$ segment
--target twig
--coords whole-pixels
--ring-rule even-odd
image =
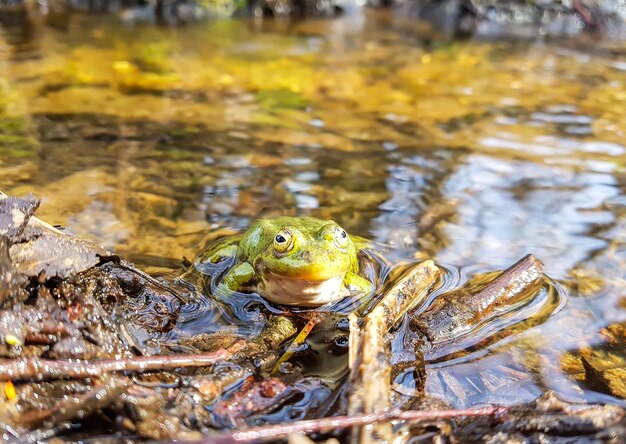
[[[248,341],[237,353],[237,357],[246,358],[253,355],[257,355],[265,352],[275,350],[286,340],[298,332],[291,319],[285,316],[270,316],[260,335]]]
[[[144,272],[134,267],[123,260],[120,260],[115,264],[119,267],[144,279],[149,283],[153,285],[159,289],[163,291],[168,292],[176,297],[181,303],[185,304],[189,303],[189,299],[178,292],[174,289],[172,285],[165,285],[158,280]],[[117,255],[113,257],[117,259]]]
[[[418,316],[416,320],[422,331],[431,343],[435,344],[443,342],[453,338],[457,339],[459,335],[468,330],[480,320],[484,320],[500,307],[508,307],[521,301],[533,294],[532,290],[541,282],[543,265],[534,255],[527,255],[488,283],[478,288],[462,288],[438,296],[430,307]]]
[[[68,325],[60,322],[55,322],[47,320],[43,320],[40,326],[31,326],[27,327],[27,331],[24,337],[24,341],[26,344],[47,345],[51,345],[57,342],[62,337],[66,337],[78,332],[77,328],[73,331],[68,328]]]
[[[56,343],[59,339],[56,335],[40,333],[27,333],[24,338],[24,343],[28,345],[52,345]]]
[[[317,324],[319,320],[313,317],[307,323],[295,338],[276,363],[271,373],[274,375],[278,373],[280,365],[284,362],[290,359],[297,350],[300,345],[304,342],[312,330]]]
[[[39,333],[52,335],[65,336],[70,336],[73,332],[78,331],[74,326],[72,329],[68,328],[68,325],[61,322],[56,322],[47,320],[43,320],[39,329],[34,333]]]
[[[50,360],[35,358],[0,360],[0,381],[17,380],[26,380],[35,381],[62,379],[77,379],[95,377],[100,377],[111,372],[132,371],[170,370],[178,368],[207,366],[231,356],[233,352],[242,347],[243,341],[238,341],[228,349],[222,349],[208,353],[184,355],[137,357],[116,360],[112,359],[93,361],[71,360]]]
[[[351,373],[352,372],[356,371],[356,368],[360,362],[359,359],[359,348],[361,341],[362,330],[359,324],[359,316],[353,312],[348,315],[349,327],[349,332],[348,363],[348,367]]]
[[[2,223],[0,227],[0,235],[7,237],[10,245],[18,237],[20,236],[38,208],[42,200],[37,199],[30,195],[24,198],[9,197],[0,191],[0,220]]]
[[[391,408],[391,371],[388,342],[385,337],[389,330],[393,328],[401,317],[422,298],[437,280],[441,272],[430,259],[415,266],[390,289],[372,311],[367,315],[362,329],[355,328],[357,324],[353,317],[350,322],[350,348],[350,358],[351,372],[350,379],[351,387],[348,410],[350,415],[374,413]],[[378,427],[359,430],[353,437],[352,442],[368,443],[376,442],[382,439],[391,442],[392,438],[391,428],[385,423]]]
[[[189,441],[189,443],[212,444],[226,444],[275,439],[294,433],[312,433],[332,429],[342,429],[352,427],[361,427],[372,424],[401,420],[410,421],[427,421],[468,417],[493,417],[500,418],[508,413],[508,408],[500,406],[487,406],[487,407],[471,409],[419,411],[404,411],[394,410],[370,414],[332,417],[299,421],[287,424],[282,424],[254,427],[244,430],[226,433],[222,433],[207,437],[198,441]]]

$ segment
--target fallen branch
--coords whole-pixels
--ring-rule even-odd
[[[172,294],[174,296],[183,304],[189,303],[189,299],[175,290],[173,285],[166,285],[155,278],[140,270],[134,267],[125,261],[120,260],[118,256],[110,256],[106,259],[112,259],[119,268],[123,269],[136,276],[164,292]],[[105,259],[103,256],[101,259]]]
[[[188,441],[189,443],[212,444],[226,444],[275,439],[294,433],[312,433],[335,429],[343,429],[351,427],[361,427],[373,424],[402,420],[407,421],[428,421],[469,417],[492,417],[501,418],[508,413],[508,408],[500,406],[490,406],[482,408],[422,411],[402,411],[394,410],[370,414],[332,417],[292,422],[288,424],[282,424],[254,427],[244,430],[216,434],[197,441]]]
[[[238,341],[228,349],[222,349],[208,353],[184,355],[136,357],[116,360],[110,359],[97,361],[67,360],[50,360],[35,358],[0,360],[0,381],[36,381],[62,379],[77,379],[99,377],[112,372],[129,371],[156,371],[172,370],[177,368],[200,367],[211,365],[220,360],[226,359],[242,346],[243,341]]]
[[[286,316],[278,315],[273,315],[268,318],[267,322],[262,331],[258,336],[247,341],[243,346],[239,348],[233,357],[236,360],[250,361],[249,357],[254,356],[254,366],[260,373],[271,373],[281,355],[280,349],[280,345],[298,332],[292,320]]]
[[[257,355],[265,352],[275,350],[286,340],[297,333],[297,330],[291,319],[285,316],[270,316],[260,335],[246,342],[246,344],[237,351],[237,358],[246,358],[253,355]]]
[[[480,321],[486,319],[500,308],[512,306],[533,295],[541,281],[543,270],[543,265],[534,255],[527,255],[512,266],[504,271],[484,286],[476,287],[466,287],[443,294],[437,297],[428,309],[416,317],[416,322],[424,334],[432,344],[444,342],[450,339],[456,339],[465,332],[468,331]]]
[[[349,415],[368,414],[391,409],[391,371],[389,346],[386,335],[409,309],[421,300],[437,280],[441,272],[430,259],[415,266],[390,289],[376,306],[366,317],[362,329],[359,328],[353,314],[350,320],[350,357],[351,371],[350,380],[351,388],[348,409]],[[390,442],[393,438],[390,425],[386,423],[379,427],[360,429],[353,438],[353,442],[368,443],[383,440]]]

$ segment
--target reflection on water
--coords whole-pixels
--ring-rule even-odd
[[[427,392],[455,405],[494,401],[511,403],[532,398],[551,387],[568,399],[618,401],[569,380],[559,363],[566,352],[606,342],[605,327],[625,322],[625,191],[626,73],[622,62],[626,49],[620,42],[580,43],[499,43],[471,42],[423,46],[410,30],[374,14],[357,19],[295,23],[280,29],[231,20],[173,30],[148,27],[126,28],[107,18],[74,15],[64,27],[6,25],[0,28],[0,188],[11,193],[33,192],[44,199],[40,216],[75,233],[91,237],[152,272],[170,271],[181,257],[194,258],[209,232],[223,226],[241,229],[260,216],[305,215],[334,219],[351,232],[375,240],[378,250],[393,263],[429,257],[448,267],[450,289],[477,273],[504,269],[528,252],[542,259],[556,286],[545,288],[539,300],[555,305],[555,287],[569,293],[566,305],[542,322],[522,322],[518,332],[460,358],[428,364]],[[192,332],[206,332],[211,319],[202,301],[181,308],[181,322]],[[256,332],[261,299],[247,302],[246,324]]]

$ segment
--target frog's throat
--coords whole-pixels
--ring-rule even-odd
[[[266,299],[277,304],[310,307],[316,307],[340,299],[345,273],[343,273],[322,281],[314,281],[299,279],[269,272],[265,272],[262,286],[259,290],[260,294]]]

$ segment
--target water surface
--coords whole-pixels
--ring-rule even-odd
[[[241,229],[260,216],[307,215],[334,219],[352,233],[370,238],[392,264],[429,257],[455,271],[454,285],[475,274],[505,268],[529,252],[538,256],[565,296],[567,302],[544,322],[524,329],[461,359],[430,364],[426,392],[456,406],[485,402],[512,403],[529,400],[551,388],[568,400],[621,402],[604,388],[576,381],[579,366],[567,352],[607,344],[607,331],[626,320],[626,221],[626,113],[626,45],[603,41],[519,42],[477,41],[424,43],[410,26],[384,14],[370,13],[354,18],[303,23],[220,21],[175,29],[124,25],[109,17],[74,15],[62,26],[15,21],[0,29],[0,189],[13,194],[32,192],[44,199],[39,216],[78,235],[90,237],[153,273],[176,269],[182,257],[192,258],[217,228]],[[623,335],[609,350],[622,364],[626,358]]]

